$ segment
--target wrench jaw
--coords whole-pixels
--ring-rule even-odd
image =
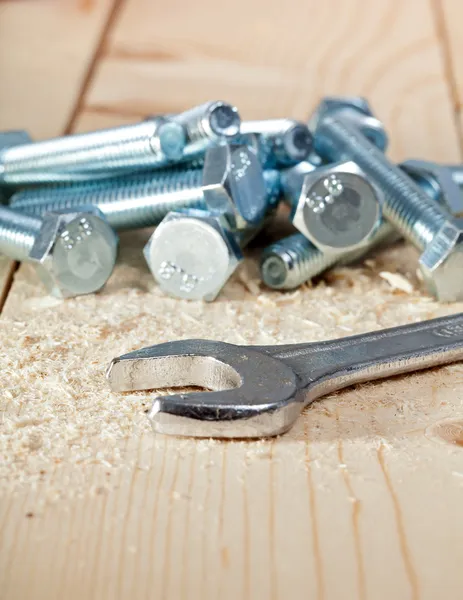
[[[186,340],[161,344],[130,353],[113,360],[107,372],[107,377],[113,391],[128,391],[158,389],[164,387],[200,386],[213,391],[169,395],[155,398],[149,416],[154,431],[167,434],[196,437],[249,438],[277,435],[289,429],[299,415],[304,405],[298,391],[298,378],[288,365],[264,352],[220,342],[203,340]]]

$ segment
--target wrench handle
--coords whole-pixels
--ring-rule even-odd
[[[307,388],[307,404],[323,395],[354,384],[449,363],[463,359],[463,312],[456,315],[344,338],[339,340],[308,344],[283,346],[265,349],[270,355],[282,360],[296,372],[299,377],[301,388]]]

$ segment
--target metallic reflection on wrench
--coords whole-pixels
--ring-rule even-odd
[[[217,341],[199,340],[174,341],[145,348],[114,359],[108,369],[107,376],[113,391],[145,390],[165,387],[200,386],[214,391],[173,395],[155,398],[149,416],[155,432],[185,436],[235,438],[252,438],[277,435],[290,428],[304,407],[320,397],[350,385],[447,363],[463,359],[463,313],[457,315],[335,340],[306,344],[271,346],[238,346]]]

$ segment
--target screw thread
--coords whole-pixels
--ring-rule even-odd
[[[202,180],[202,170],[191,170],[181,171],[167,171],[134,175],[88,184],[61,186],[49,189],[25,190],[15,194],[11,200],[12,206],[16,209],[38,216],[50,211],[56,211],[93,205],[98,207],[106,217],[110,225],[116,230],[133,229],[158,225],[168,212],[193,208],[200,209],[205,207],[201,186]]]
[[[422,250],[429,244],[445,222],[451,218],[446,211],[433,202],[410,178],[397,167],[389,162],[381,151],[343,117],[338,118],[332,117],[326,118],[318,125],[315,136],[316,150],[325,157],[334,160],[353,160],[382,191],[384,195],[383,213],[401,233],[417,247]],[[348,111],[344,110],[343,115]]]
[[[0,253],[5,255],[14,260],[22,261],[27,259],[34,243],[36,237],[41,227],[41,220],[31,216],[19,213],[5,207],[0,207]]]
[[[335,264],[339,257],[333,254],[325,255],[300,233],[296,233],[267,247],[262,254],[260,269],[262,278],[265,284],[274,289],[293,289]]]
[[[158,119],[117,128],[63,137],[9,148],[3,151],[0,156],[0,180],[4,183],[16,185],[34,183],[50,183],[62,181],[83,181],[120,173],[130,170],[162,166],[170,162],[161,148],[159,131],[163,125]]]

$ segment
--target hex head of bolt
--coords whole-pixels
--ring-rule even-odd
[[[95,292],[102,288],[113,271],[117,256],[118,240],[117,236],[104,218],[94,214],[79,212],[68,212],[64,213],[47,213],[43,219],[42,225],[29,255],[29,259],[35,267],[40,278],[51,294],[61,298],[66,298]]]
[[[419,262],[420,269],[428,289],[441,301],[448,302],[461,300],[461,279],[463,271],[463,219],[457,219],[453,221],[449,221],[444,224],[420,257]]]
[[[381,209],[382,197],[381,192],[371,184],[363,172],[354,162],[349,161],[312,170],[303,177],[302,186],[299,198],[293,205],[292,221],[295,227],[318,248],[324,252],[349,252],[368,244],[381,222],[382,213]]]
[[[215,299],[222,288],[242,259],[241,251],[225,220],[205,211],[189,210],[182,212],[171,212],[166,216],[150,238],[144,249],[144,256],[155,279],[163,291],[173,296],[187,299],[211,301]]]
[[[254,226],[258,226],[266,215],[268,208],[267,190],[262,167],[256,154],[251,148],[245,145],[226,144],[211,148],[207,151],[203,171],[203,182],[202,189],[207,207],[213,214],[221,215],[227,218],[232,229],[239,230]]]
[[[407,160],[399,165],[409,176],[413,178],[428,195],[435,200],[441,202],[449,211],[454,216],[463,216],[463,195],[460,188],[453,178],[451,169],[443,165],[429,161],[421,160]]]
[[[367,100],[361,97],[325,97],[319,104],[309,121],[309,126],[312,131],[316,130],[318,123],[327,118],[332,114],[338,113],[344,109],[354,109],[357,114],[356,124],[363,134],[368,139],[376,146],[383,151],[387,149],[388,141],[387,134],[383,125],[374,115],[370,106]]]

